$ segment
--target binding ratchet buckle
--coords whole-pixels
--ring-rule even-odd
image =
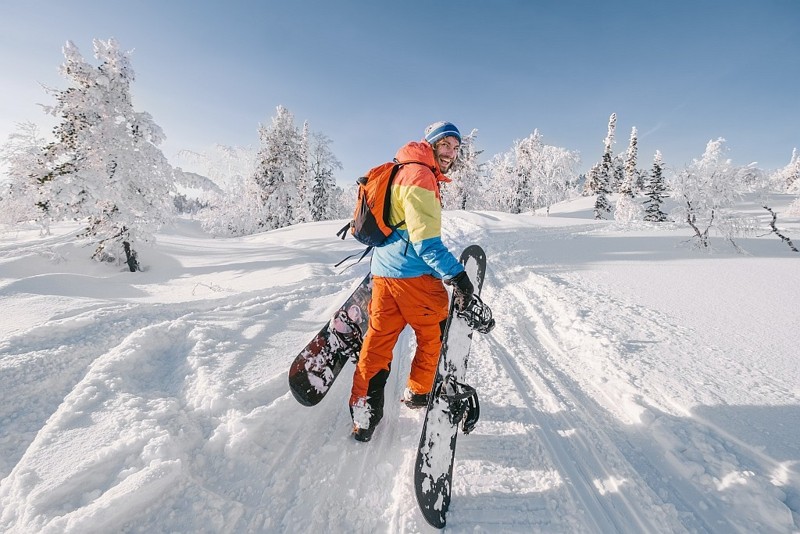
[[[473,295],[471,299],[463,309],[456,312],[457,316],[465,320],[470,328],[477,331],[482,334],[488,334],[495,326],[495,322],[492,316],[491,310],[477,295]]]
[[[448,385],[447,389],[448,393],[441,395],[448,403],[450,414],[450,420],[452,424],[457,425],[461,422],[463,434],[469,434],[475,427],[480,415],[480,408],[477,393],[475,389],[469,385],[452,380]]]

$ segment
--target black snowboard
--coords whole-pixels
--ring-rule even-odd
[[[437,372],[425,418],[415,465],[414,481],[417,500],[424,517],[433,527],[444,528],[451,495],[453,466],[458,428],[468,415],[477,420],[477,396],[474,390],[464,383],[471,341],[472,332],[465,320],[455,315],[451,301],[449,317],[446,324]],[[465,249],[460,258],[475,289],[476,294],[480,293],[486,268],[486,257],[482,247],[472,245]],[[473,421],[464,425],[465,432],[470,431]]]
[[[357,360],[368,323],[368,305],[371,299],[372,287],[371,275],[369,273],[329,321],[298,355],[293,362],[289,371],[289,386],[295,398],[303,405],[314,406],[323,399],[346,362],[351,359]]]

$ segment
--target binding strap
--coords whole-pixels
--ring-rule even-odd
[[[461,423],[464,434],[469,434],[475,427],[480,415],[480,407],[476,389],[470,386],[452,379],[446,389],[453,392],[440,395],[447,401],[450,412],[450,422],[455,425]]]
[[[363,341],[363,334],[358,324],[349,317],[347,310],[339,310],[334,317],[334,321],[339,320],[349,328],[350,332],[341,332],[332,326],[330,330],[335,337],[345,346],[349,356],[350,361],[356,364],[358,361],[361,348]]]

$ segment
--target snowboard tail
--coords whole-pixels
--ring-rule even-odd
[[[421,511],[427,522],[438,529],[446,525],[446,514],[449,507],[451,496],[453,468],[459,424],[466,434],[474,428],[480,412],[477,394],[473,388],[464,383],[472,335],[472,330],[465,319],[455,313],[452,300],[444,332],[441,353],[420,439],[415,466],[414,480],[416,497]],[[476,296],[480,294],[486,269],[486,257],[482,248],[475,244],[465,249],[460,258],[474,287]]]
[[[324,398],[347,361],[357,361],[368,323],[368,306],[371,299],[372,287],[372,279],[369,273],[329,321],[319,332],[300,352],[291,365],[288,377],[290,389],[296,400],[306,406],[314,406]]]

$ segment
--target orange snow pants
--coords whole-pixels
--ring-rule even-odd
[[[432,389],[442,342],[440,324],[447,318],[449,298],[441,280],[429,275],[411,278],[394,278],[374,277],[371,301],[369,305],[369,324],[354,375],[350,401],[352,407],[360,399],[377,394],[382,408],[383,387],[388,376],[394,347],[400,334],[406,325],[411,325],[416,335],[417,346],[407,385],[415,394],[426,394]]]

